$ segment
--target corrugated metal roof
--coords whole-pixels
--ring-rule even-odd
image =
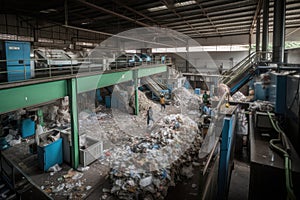
[[[159,1],[141,0],[137,1],[131,0],[104,0],[100,1],[94,0],[75,0],[71,1],[67,1],[68,19],[68,24],[73,26],[115,34],[132,28],[146,26],[159,26],[173,29],[194,38],[201,38],[242,34],[249,34],[255,14],[257,8],[260,0],[239,0],[235,1],[223,0],[163,0]],[[18,1],[16,0],[3,0],[0,5],[1,13],[15,14],[27,16],[54,23],[61,24],[65,24],[65,6],[64,1],[58,0],[45,1],[29,0]],[[300,27],[300,2],[295,0],[286,0],[286,29]],[[270,30],[272,30],[273,18],[273,7],[274,1],[270,1]]]

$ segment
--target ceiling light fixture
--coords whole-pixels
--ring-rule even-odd
[[[49,14],[47,13],[56,12],[58,11],[55,9],[47,9],[45,10],[41,10],[40,13]]]
[[[195,0],[191,0],[189,1],[179,2],[174,4],[175,7],[181,7],[191,5],[196,4],[196,1]]]
[[[148,11],[153,12],[167,9],[167,6],[165,5],[161,6],[154,7],[147,9]]]

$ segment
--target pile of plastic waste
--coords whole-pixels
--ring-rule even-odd
[[[144,137],[136,137],[132,138],[125,144],[120,147],[113,150],[105,155],[109,155],[111,163],[110,178],[112,182],[112,187],[108,194],[116,196],[120,199],[135,199],[137,195],[143,198],[150,196],[155,199],[163,199],[167,194],[168,187],[173,186],[180,180],[187,178],[191,178],[193,175],[192,171],[194,166],[198,165],[197,160],[198,152],[201,146],[202,139],[199,134],[197,124],[187,116],[179,115],[170,115],[163,118],[157,123],[157,126],[153,128],[152,132]]]
[[[174,98],[174,103],[177,107],[178,106],[184,107],[190,110],[197,110],[199,109],[199,105],[201,102],[200,98],[199,96],[192,93],[190,91],[183,87],[181,87],[176,89],[172,92],[173,100]]]
[[[146,110],[150,107],[148,106],[155,106],[155,104],[150,100],[149,100],[145,94],[146,93],[144,93],[140,91],[138,91],[139,108],[140,111],[145,110]],[[134,110],[135,108],[135,95],[132,95],[130,99],[129,104]]]

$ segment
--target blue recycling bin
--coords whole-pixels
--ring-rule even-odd
[[[62,164],[63,160],[63,155],[62,138],[59,138],[59,139],[45,146],[39,146],[37,147],[38,159],[38,164],[41,169],[45,171],[48,171],[50,167],[54,166],[56,164]]]
[[[202,94],[201,93],[201,89],[199,88],[195,88],[194,93],[198,95]]]

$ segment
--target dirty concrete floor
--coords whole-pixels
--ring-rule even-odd
[[[232,172],[230,185],[228,197],[229,200],[247,200],[248,198],[249,185],[250,175],[250,168],[249,164],[236,160],[235,159],[235,164],[234,169]]]
[[[240,150],[235,152],[234,168],[232,172],[230,185],[229,190],[228,199],[231,200],[248,200],[249,189],[250,179],[250,169],[249,154],[249,150],[247,146],[243,146]]]

